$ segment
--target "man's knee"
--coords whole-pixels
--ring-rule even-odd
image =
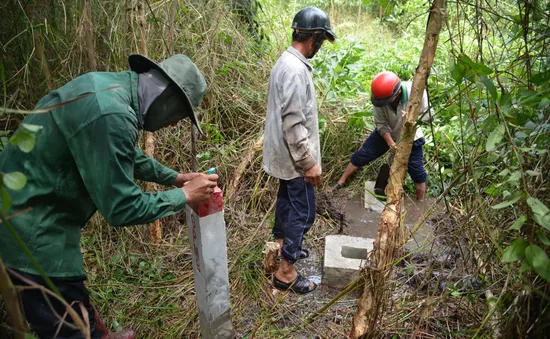
[[[423,183],[425,183],[427,180],[427,173],[423,167],[421,167],[419,168],[410,169],[409,172],[409,173],[413,182],[418,184]]]

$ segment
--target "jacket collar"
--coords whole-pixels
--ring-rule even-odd
[[[129,104],[130,106],[134,111],[138,120],[139,124],[139,128],[143,128],[143,118],[140,113],[139,101],[138,94],[138,75],[135,71],[130,71],[130,87],[131,101]]]
[[[311,71],[313,70],[313,68],[311,64],[298,50],[291,46],[288,47],[287,52],[288,52],[296,57],[305,64],[307,68]]]

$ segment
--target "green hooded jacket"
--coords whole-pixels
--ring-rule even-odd
[[[109,223],[115,226],[143,224],[171,215],[183,210],[186,201],[185,194],[178,188],[156,193],[144,193],[136,183],[133,178],[172,186],[177,176],[177,172],[162,165],[135,148],[138,138],[138,131],[142,126],[137,90],[138,74],[130,71],[115,73],[88,73],[75,79],[41,99],[35,109],[59,106],[46,113],[28,115],[23,122],[43,126],[36,134],[36,144],[30,153],[24,153],[14,145],[8,145],[0,155],[0,171],[6,173],[17,171],[24,173],[29,181],[22,190],[8,190],[13,204],[7,215],[29,208],[29,212],[11,218],[13,226],[49,277],[72,277],[85,275],[80,247],[81,230],[97,209]],[[39,274],[4,226],[0,224],[0,256],[7,266],[27,273]]]

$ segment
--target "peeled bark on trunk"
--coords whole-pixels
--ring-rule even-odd
[[[138,4],[138,11],[140,31],[140,49],[142,55],[147,56],[146,33],[146,26],[144,4],[141,0]],[[162,236],[162,228],[160,220],[156,220],[148,225],[148,234],[149,242],[154,243],[160,243]],[[144,136],[145,142],[144,154],[154,158],[155,146],[155,140],[153,132],[145,132]],[[155,191],[157,186],[153,183],[146,183],[145,186],[147,191]]]
[[[0,292],[3,298],[4,303],[10,322],[12,333],[14,339],[25,339],[25,334],[28,330],[26,324],[26,322],[21,309],[19,300],[16,289],[11,280],[5,267],[3,262],[0,257]]]
[[[260,138],[256,142],[253,147],[250,148],[242,160],[237,167],[237,168],[233,177],[234,177],[227,190],[227,197],[231,200],[236,191],[239,184],[240,180],[246,169],[252,161],[254,156],[257,151],[261,150],[263,143],[264,137],[263,133]]]
[[[279,243],[275,242],[267,242],[265,245],[264,274],[269,275],[273,274],[277,271],[278,267],[277,259],[280,248]]]
[[[358,308],[353,320],[353,326],[350,334],[350,338],[358,338],[364,335],[371,337],[383,311],[388,295],[386,283],[391,274],[392,266],[402,245],[400,228],[403,186],[403,182],[407,171],[408,161],[416,129],[415,124],[419,116],[421,103],[425,86],[435,55],[441,27],[444,19],[446,2],[442,0],[434,0],[431,7],[427,25],[425,42],[418,68],[414,77],[401,136],[391,168],[387,196],[387,203],[381,217],[380,226],[374,248],[360,275],[363,282],[363,290],[358,300]]]
[[[89,67],[91,71],[97,71],[97,63],[95,57],[95,49],[93,41],[93,35],[92,14],[90,0],[83,0],[83,10],[82,21],[85,34],[85,38],[87,53],[88,57]]]

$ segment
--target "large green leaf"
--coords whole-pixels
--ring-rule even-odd
[[[493,70],[487,66],[481,63],[478,63],[471,60],[467,55],[463,54],[462,53],[459,57],[459,61],[468,66],[476,73],[480,75],[489,75],[493,73]]]
[[[497,90],[494,84],[487,76],[484,75],[480,77],[481,80],[487,89],[494,100],[498,99],[497,98]]]
[[[42,129],[43,127],[43,126],[31,124],[23,123],[20,125],[27,130],[31,132],[35,133]]]
[[[521,171],[513,171],[507,181],[510,182],[515,182],[519,181],[520,178],[521,180],[522,175]]]
[[[512,194],[504,201],[496,205],[490,207],[493,209],[501,209],[512,205],[516,203],[522,196],[523,195],[519,192],[515,192],[517,193]]]
[[[541,229],[536,229],[535,232],[538,238],[544,245],[549,246],[550,246],[550,241],[546,235],[545,235]]]
[[[27,179],[23,173],[19,172],[11,172],[9,173],[4,173],[2,177],[4,185],[9,188],[13,190],[20,190],[26,185]]]
[[[9,194],[4,186],[5,185],[1,185],[1,193],[2,201],[1,210],[3,214],[7,214],[11,206],[11,199],[9,195]]]
[[[532,75],[531,80],[533,83],[534,84],[538,86],[550,81],[550,70],[543,72],[534,74]]]
[[[20,128],[16,134],[10,139],[10,143],[19,147],[20,150],[26,153],[29,153],[34,147],[36,142],[36,138],[34,134],[30,132],[23,128]]]
[[[509,229],[514,230],[520,230],[523,225],[527,220],[527,216],[525,215],[521,215],[509,228]]]
[[[463,65],[454,61],[454,59],[450,59],[450,68],[451,74],[453,78],[456,82],[458,84],[460,84],[465,75],[465,70]]]
[[[525,255],[525,250],[528,245],[527,241],[523,238],[519,238],[514,241],[506,248],[504,250],[502,261],[503,263],[512,262],[522,259]]]
[[[533,219],[541,226],[550,231],[550,211],[539,199],[530,196],[527,200],[528,205],[530,206],[533,213]]]
[[[505,128],[504,123],[501,123],[501,124],[491,132],[488,138],[486,146],[486,150],[487,152],[491,152],[495,150],[496,146],[500,143],[504,136]]]
[[[535,245],[529,245],[525,250],[525,256],[526,260],[536,273],[545,280],[550,283],[550,261],[546,253],[539,246]]]

